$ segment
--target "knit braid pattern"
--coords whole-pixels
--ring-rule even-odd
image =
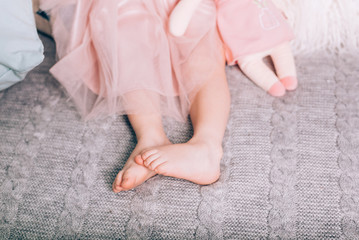
[[[136,145],[136,137],[126,116],[116,116],[85,122],[81,119],[73,103],[59,84],[49,73],[49,69],[55,62],[55,44],[50,38],[42,37],[45,47],[45,61],[28,75],[25,80],[0,93],[0,239],[351,239],[359,239],[359,114],[359,81],[358,52],[336,54],[320,51],[296,56],[299,84],[298,89],[280,98],[271,97],[245,77],[238,67],[225,67],[231,95],[231,110],[223,142],[224,153],[221,163],[221,175],[218,181],[210,185],[201,186],[185,180],[156,175],[133,190],[116,193],[112,192],[112,182],[123,167]],[[190,122],[180,123],[164,117],[164,128],[170,140],[175,143],[187,142],[194,132]]]

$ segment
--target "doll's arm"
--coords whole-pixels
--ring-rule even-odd
[[[194,13],[199,4],[202,0],[181,0],[176,6],[172,12],[169,19],[169,29],[171,34],[175,36],[182,36],[185,32]]]

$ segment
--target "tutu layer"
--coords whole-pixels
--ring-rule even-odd
[[[218,27],[226,48],[226,57],[228,64],[233,65],[240,59],[251,54],[262,52],[270,49],[294,38],[293,32],[287,22],[283,15],[270,0],[216,0],[217,8]]]
[[[75,102],[81,113],[86,119],[114,114],[127,114],[156,113],[173,117],[178,120],[186,120],[190,105],[196,93],[205,82],[223,67],[221,63],[222,57],[222,46],[216,28],[216,9],[213,0],[203,0],[195,15],[191,21],[190,26],[183,37],[174,37],[169,34],[167,25],[168,17],[178,0],[76,0],[47,0],[42,3],[42,8],[50,11],[54,37],[56,42],[58,55],[60,60],[52,67],[50,71],[66,89]]]

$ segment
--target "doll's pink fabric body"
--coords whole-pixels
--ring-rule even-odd
[[[57,47],[57,52],[60,59],[51,70],[52,74],[60,81],[85,117],[90,118],[101,115],[118,114],[156,113],[173,117],[179,120],[185,120],[193,97],[206,80],[211,76],[221,60],[221,42],[216,27],[216,7],[213,0],[203,0],[191,22],[189,28],[183,37],[175,38],[169,34],[167,25],[168,17],[178,0],[47,0],[43,2],[42,7],[50,12],[53,25],[53,32]]]
[[[217,10],[217,18],[219,30],[226,47],[226,57],[228,64],[233,65],[240,59],[251,54],[267,51],[276,46],[284,42],[292,40],[294,36],[292,31],[286,20],[282,14],[274,5],[270,0],[216,0]]]

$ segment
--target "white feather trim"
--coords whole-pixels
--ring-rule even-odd
[[[291,24],[294,30],[296,37],[292,44],[295,53],[307,53],[319,50],[326,50],[338,52],[351,51],[359,51],[359,0],[273,0],[274,3],[287,15],[289,23]]]

